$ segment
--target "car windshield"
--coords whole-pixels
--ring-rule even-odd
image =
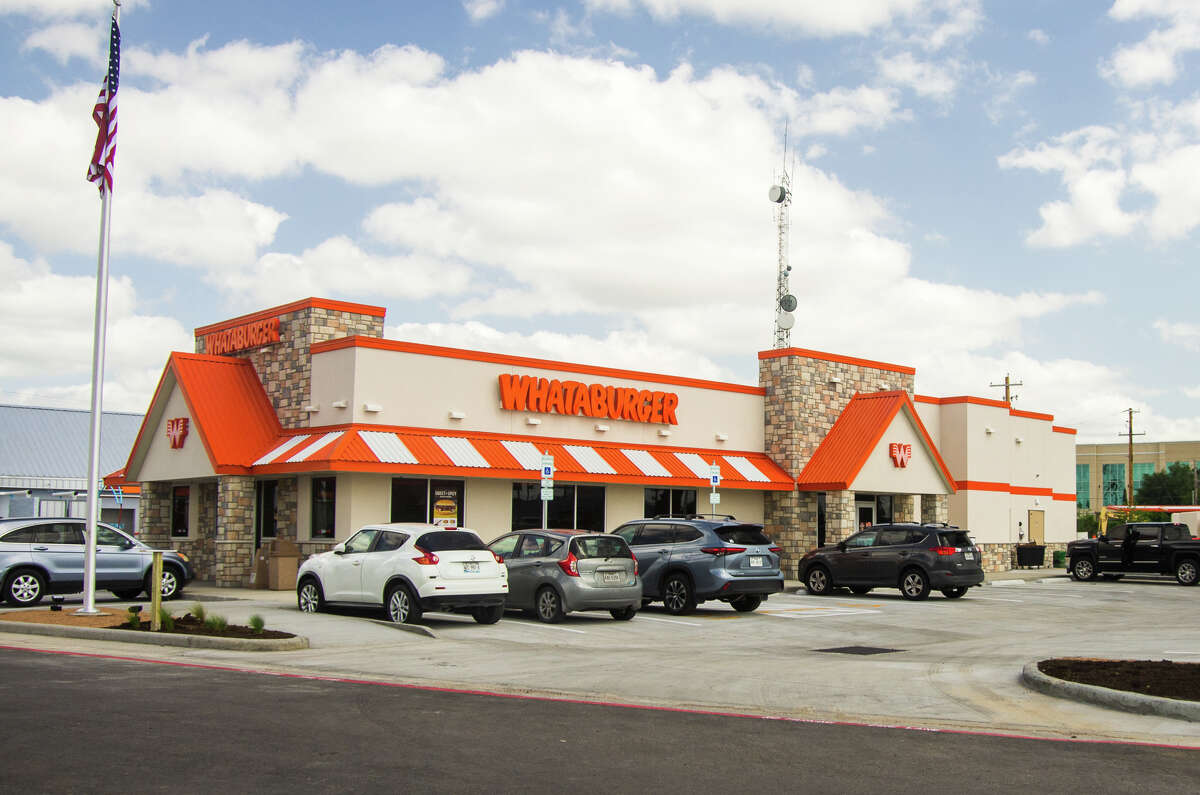
[[[771,543],[769,538],[763,533],[762,528],[756,525],[739,525],[718,528],[716,531],[718,536],[727,543],[745,545],[767,545]]]
[[[416,546],[423,550],[431,552],[451,550],[485,550],[485,546],[478,536],[472,532],[459,530],[455,531],[440,531],[426,533],[418,538]]]
[[[633,556],[628,546],[620,537],[603,535],[605,536],[579,537],[571,540],[572,551],[578,559],[597,558],[611,558],[615,557],[632,558]]]
[[[939,531],[937,535],[941,546],[960,547],[968,547],[973,545],[967,531]]]

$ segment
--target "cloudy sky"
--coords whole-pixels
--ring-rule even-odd
[[[1079,429],[1079,441],[1118,441],[1129,406],[1146,440],[1200,439],[1200,78],[1200,4],[1190,0],[563,0],[361,0],[341,4],[288,0],[125,0],[111,274],[105,409],[144,411],[169,350],[191,350],[194,327],[310,295],[385,305],[388,337],[755,384],[758,351],[772,346],[777,233],[767,191],[785,164],[792,172],[791,287],[799,302],[791,345],[915,366],[919,394],[997,396],[1006,373],[1022,383],[1015,404]],[[89,114],[103,75],[110,4],[99,0],[0,0],[0,280],[0,402],[87,407],[100,201],[85,172],[96,130]]]

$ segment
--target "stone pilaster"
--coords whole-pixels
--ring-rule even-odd
[[[816,493],[795,491],[785,492],[772,491],[765,494],[764,513],[767,520],[764,525],[765,533],[782,549],[781,558],[785,577],[794,578],[798,576],[797,567],[800,557],[817,545],[817,504]]]
[[[249,583],[249,576],[253,566],[255,494],[254,478],[246,476],[220,476],[217,487],[217,516],[215,546],[215,582],[218,587],[243,587]]]
[[[297,524],[298,518],[298,480],[294,477],[277,481],[276,494],[276,529],[278,538],[287,538],[294,542],[298,540]]]
[[[854,491],[826,492],[826,543],[831,545],[844,540],[858,530],[857,515]]]
[[[153,547],[162,548],[170,546],[171,542],[170,529],[172,502],[172,484],[168,482],[141,482],[141,486],[139,506],[140,514],[139,540]]]
[[[949,510],[948,495],[921,495],[921,523],[939,523],[948,522]]]
[[[892,510],[893,512],[892,521],[897,522],[913,522],[917,520],[916,513],[916,501],[914,495],[898,495],[892,496]],[[921,504],[924,505],[924,497]]]

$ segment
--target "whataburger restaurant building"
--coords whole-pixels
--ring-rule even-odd
[[[1009,568],[1021,540],[1059,549],[1074,538],[1074,430],[1056,425],[1052,415],[1016,410],[1007,403],[983,398],[918,396],[911,367],[794,348],[759,352],[759,385],[750,386],[383,339],[384,308],[312,298],[196,329],[196,352],[171,354],[125,468],[109,480],[142,486],[142,539],[188,552],[201,577],[229,587],[248,584],[257,547],[276,538],[294,540],[304,555],[326,550],[368,522],[417,521],[471,527],[487,540],[516,528],[542,526],[542,456],[553,457],[553,498],[548,504],[549,525],[600,531],[643,516],[716,512],[763,524],[782,549],[788,577],[806,549],[843,539],[867,521],[947,521],[968,529],[984,549],[987,568]],[[719,471],[719,505],[710,505],[712,467]]]

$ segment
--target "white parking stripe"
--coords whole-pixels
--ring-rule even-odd
[[[580,634],[587,634],[586,631],[557,626],[538,623],[506,622],[505,626],[523,627],[562,631]]]
[[[697,627],[703,626],[702,625],[678,620],[657,618],[646,616],[639,614],[636,620],[643,621],[655,621],[665,623]]]
[[[781,612],[768,612],[767,614],[782,618],[797,619],[836,617],[869,614],[879,614],[880,610],[837,608],[817,608],[810,611],[801,613],[795,611]]]
[[[1023,603],[1024,600],[1018,599],[1009,599],[994,597],[988,597],[971,595],[971,601],[981,600],[990,601],[1012,602],[1017,603]]]

